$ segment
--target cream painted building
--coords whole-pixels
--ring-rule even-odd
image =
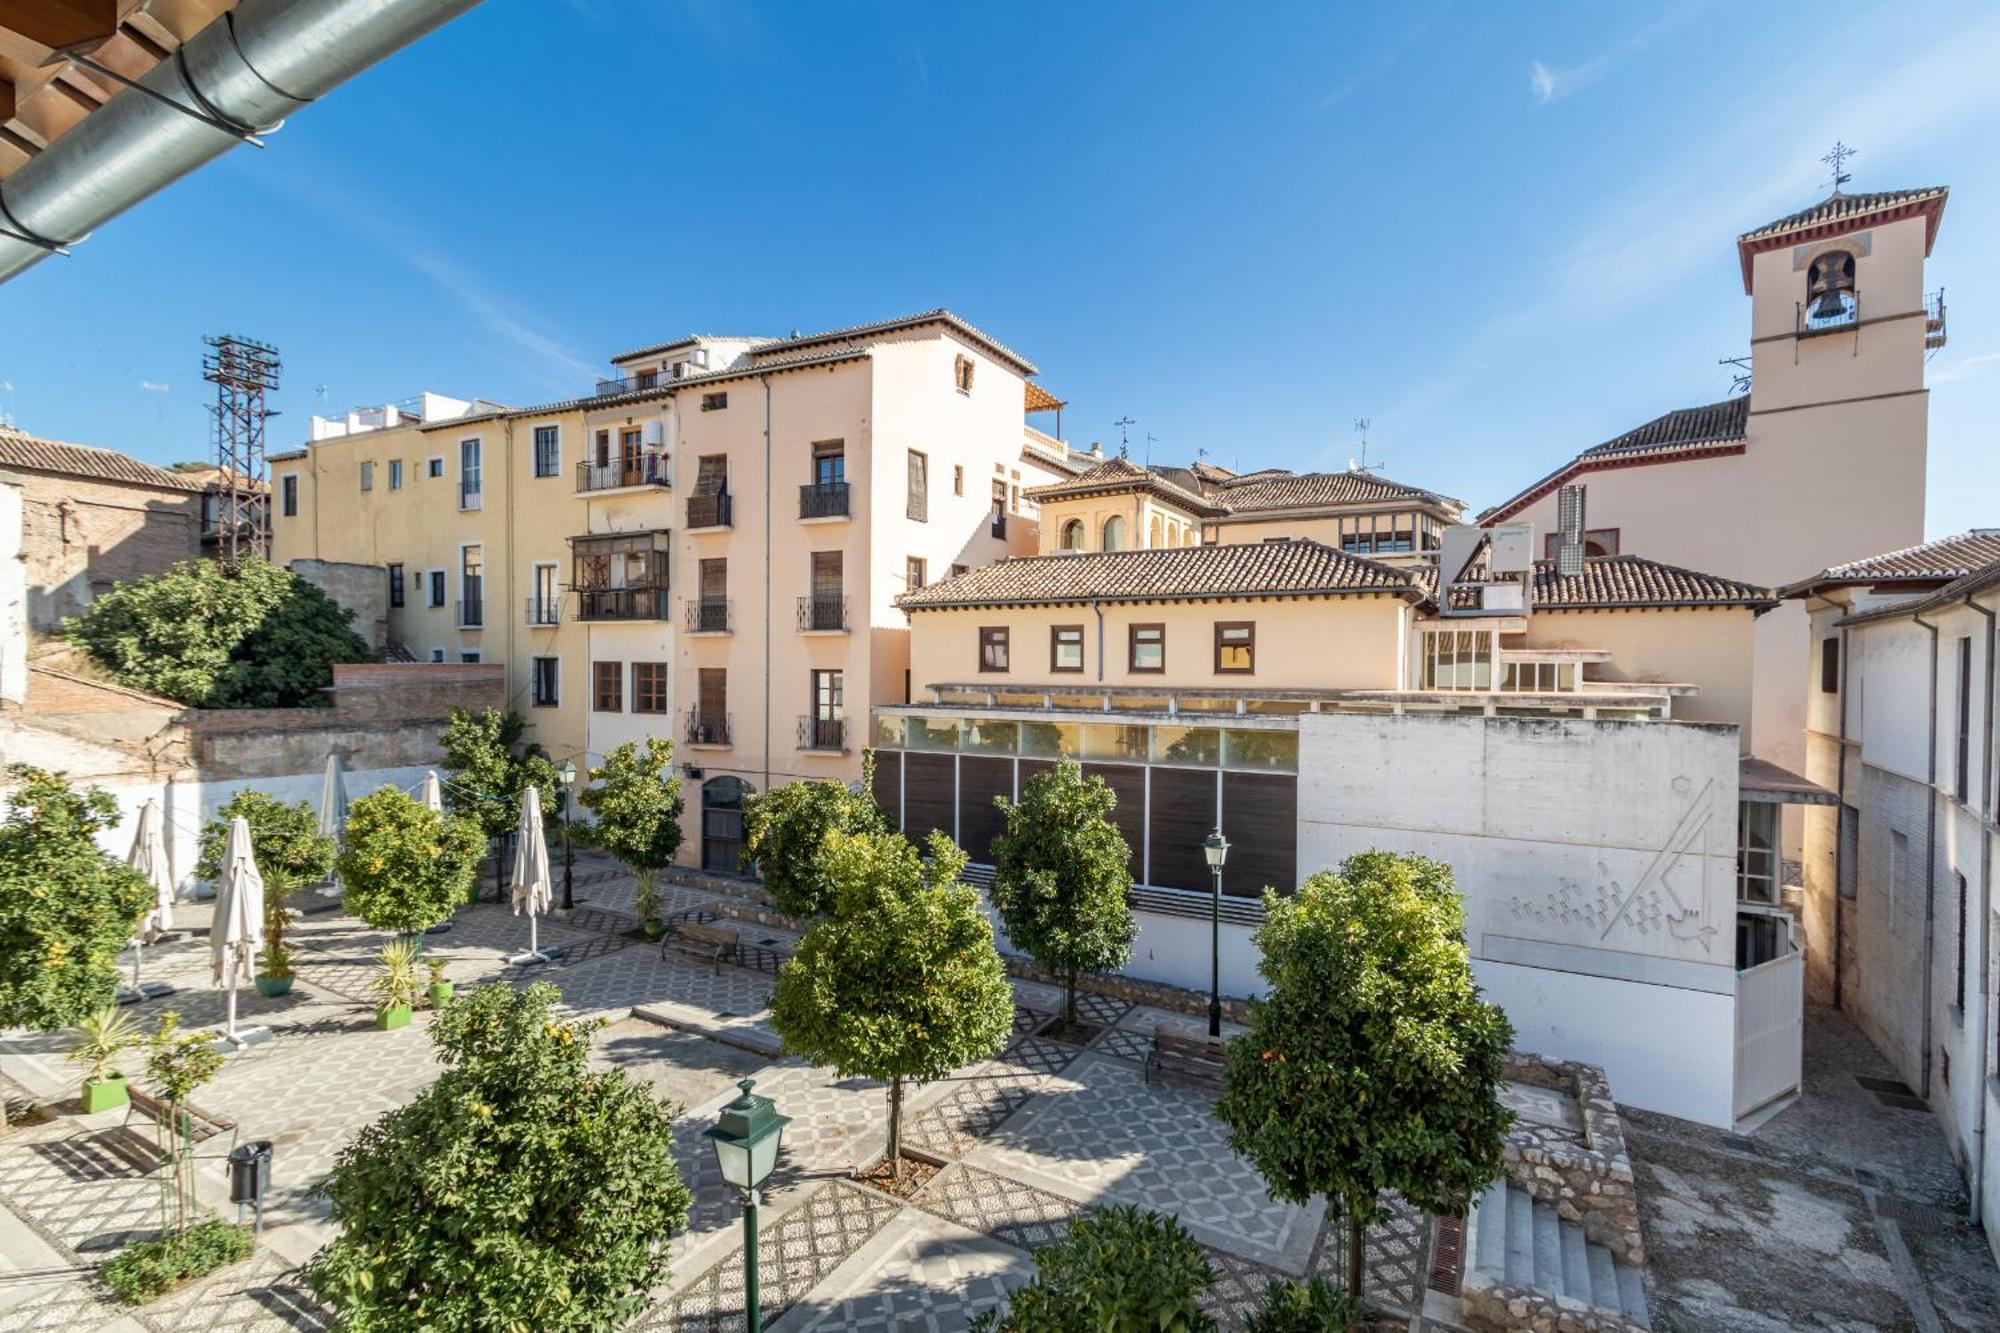
[[[592,763],[621,742],[657,735],[675,741],[687,800],[685,863],[734,872],[739,865],[742,795],[801,778],[858,778],[861,729],[872,706],[907,698],[909,632],[893,599],[916,586],[1038,545],[1036,507],[1025,493],[1076,471],[1066,447],[1024,419],[1062,406],[1032,381],[1035,365],[946,310],[786,339],[694,336],[613,357],[618,372],[585,397],[523,410],[435,396],[318,425],[307,449],[273,457],[275,558],[381,566],[388,589],[388,639],[419,660],[504,662],[509,699],[550,754]]]
[[[1585,484],[1590,550],[1603,553],[1633,552],[1770,586],[1784,585],[1833,564],[1922,541],[1927,441],[1926,355],[1945,339],[1942,293],[1930,290],[1925,268],[1941,224],[1947,190],[1930,188],[1868,194],[1835,193],[1816,205],[1738,236],[1737,249],[1750,311],[1751,388],[1748,395],[1671,412],[1584,452],[1478,518],[1483,525],[1526,519],[1544,534],[1557,530],[1557,493],[1564,485]],[[1805,763],[1805,612],[1791,603],[1760,620],[1751,740],[1754,752],[1797,772]]]

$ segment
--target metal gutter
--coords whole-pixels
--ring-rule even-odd
[[[474,0],[244,0],[0,183],[0,282],[85,239],[93,229],[232,148],[278,127],[287,116],[478,3]]]

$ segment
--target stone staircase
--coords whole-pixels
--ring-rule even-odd
[[[1651,1328],[1643,1288],[1643,1269],[1618,1259],[1606,1245],[1588,1240],[1580,1223],[1562,1219],[1553,1205],[1535,1200],[1524,1188],[1504,1178],[1491,1185],[1469,1213],[1466,1224],[1466,1264],[1460,1293],[1467,1322],[1484,1329],[1532,1330],[1536,1333],[1630,1333]]]

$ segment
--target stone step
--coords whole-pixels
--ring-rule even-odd
[[[1650,1328],[1641,1270],[1620,1260],[1603,1244],[1589,1240],[1579,1223],[1562,1219],[1553,1205],[1536,1201],[1526,1190],[1506,1180],[1493,1182],[1481,1195],[1468,1217],[1468,1260],[1464,1286],[1468,1317],[1489,1327],[1504,1327],[1502,1322],[1478,1319],[1480,1309],[1504,1311],[1504,1305],[1481,1302],[1479,1293],[1496,1286],[1535,1292],[1589,1309],[1593,1322],[1587,1326],[1611,1331]]]

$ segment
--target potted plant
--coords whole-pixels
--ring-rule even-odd
[[[415,951],[407,940],[394,940],[385,946],[381,955],[383,969],[370,983],[370,992],[378,1001],[375,1026],[382,1031],[405,1027],[410,1023],[418,991]]]
[[[305,802],[288,804],[252,788],[245,788],[217,810],[215,819],[203,829],[198,875],[211,881],[222,873],[228,829],[233,818],[241,816],[249,823],[254,859],[264,879],[265,943],[255,981],[258,992],[268,997],[287,995],[295,980],[287,934],[297,918],[289,900],[300,888],[322,881],[331,873],[338,849],[336,841],[319,833],[317,813]]]
[[[258,992],[267,997],[276,997],[289,994],[296,976],[291,964],[292,950],[280,940],[267,946],[260,956],[261,966],[253,981]],[[269,937],[269,917],[267,913],[267,940]]]
[[[90,1114],[126,1105],[129,1100],[126,1077],[111,1066],[120,1053],[138,1044],[139,1035],[134,1024],[116,1005],[108,1005],[86,1016],[75,1026],[80,1039],[67,1058],[89,1070],[82,1087],[81,1102],[84,1113]]]
[[[433,1008],[441,1008],[452,999],[455,989],[454,984],[445,978],[445,961],[432,955],[425,960],[429,973],[429,998]]]
[[[635,898],[635,909],[639,914],[643,931],[648,941],[656,941],[664,937],[666,926],[658,915],[659,900],[650,873],[642,872],[636,881]]]

